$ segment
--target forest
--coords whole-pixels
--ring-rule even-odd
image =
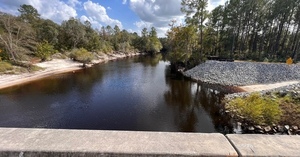
[[[300,0],[229,0],[226,3],[215,8],[210,13],[208,10],[208,0],[182,0],[182,6],[181,10],[185,15],[185,24],[180,26],[176,25],[176,21],[172,21],[170,25],[170,29],[167,34],[168,40],[168,47],[171,53],[169,55],[170,61],[174,63],[183,62],[186,64],[202,61],[209,56],[217,56],[225,58],[243,60],[274,62],[280,62],[285,61],[288,57],[292,57],[295,62],[299,59],[300,41]]]
[[[21,15],[15,16],[5,13],[0,13],[0,59],[12,62],[23,61],[28,61],[34,57],[38,57],[43,61],[48,60],[54,53],[59,52],[68,56],[70,54],[84,54],[84,61],[90,61],[94,55],[105,53],[122,52],[126,53],[135,52],[145,52],[150,54],[154,54],[162,51],[167,53],[166,58],[174,65],[181,65],[190,68],[212,56],[238,60],[246,60],[272,62],[282,62],[291,56],[296,63],[299,58],[300,44],[300,0],[229,0],[223,5],[218,6],[211,11],[208,10],[208,0],[182,0],[182,5],[181,10],[185,15],[185,22],[171,20],[165,38],[158,38],[156,30],[153,26],[151,29],[144,28],[139,35],[135,32],[132,33],[125,30],[121,30],[118,26],[104,26],[99,29],[94,29],[89,21],[81,22],[79,19],[73,18],[58,24],[48,19],[42,19],[40,15],[36,9],[30,5],[22,4],[18,10]],[[79,49],[80,53],[71,53]]]
[[[130,33],[126,30],[122,30],[117,26],[112,26],[108,25],[98,30],[93,28],[89,21],[81,22],[79,19],[73,18],[58,24],[48,19],[43,19],[36,9],[33,6],[24,4],[18,10],[20,14],[19,16],[15,16],[1,12],[0,15],[0,61],[7,61],[14,64],[28,62],[34,58],[39,58],[43,61],[49,60],[53,54],[58,53],[58,52],[68,57],[76,58],[80,58],[79,61],[86,62],[103,53],[107,54],[117,52],[127,53],[138,52],[143,52],[151,54],[158,53],[163,48],[159,39],[158,39],[156,30],[153,26],[149,31],[146,27],[143,29],[140,36],[136,33]]]

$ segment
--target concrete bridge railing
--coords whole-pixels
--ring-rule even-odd
[[[53,129],[34,129],[12,128],[0,128],[0,156],[300,156],[300,136],[285,136],[251,135],[229,135],[225,136],[217,133],[210,134],[194,133],[180,133],[158,132],[140,132],[118,131],[75,130]]]

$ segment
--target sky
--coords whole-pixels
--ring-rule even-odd
[[[169,28],[168,24],[173,20],[175,20],[179,23],[183,23],[184,19],[184,14],[180,12],[181,4],[180,6],[181,0],[0,0],[0,11],[3,12],[15,15],[19,15],[18,8],[23,4],[28,4],[37,9],[42,18],[46,19],[50,19],[59,24],[63,21],[73,17],[80,19],[83,22],[87,20],[91,22],[92,26],[96,29],[99,29],[103,26],[109,25],[113,27],[117,25],[122,29],[126,29],[127,31],[140,33],[143,28],[147,28],[156,27],[159,37],[164,37],[166,32]],[[211,10],[217,6],[225,4],[225,0],[209,0],[208,10]]]

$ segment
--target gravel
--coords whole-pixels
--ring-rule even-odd
[[[207,83],[234,86],[241,86],[259,84],[265,84],[281,82],[287,81],[300,80],[300,65],[290,65],[278,63],[265,63],[243,62],[228,62],[212,61],[208,61],[203,63],[192,69],[185,72],[184,73],[185,76],[190,77],[195,80]]]

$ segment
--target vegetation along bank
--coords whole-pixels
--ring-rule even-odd
[[[244,132],[255,133],[265,133],[296,134],[300,134],[299,125],[300,127],[300,109],[300,83],[269,90],[265,90],[255,93],[251,93],[247,92],[230,94],[226,96],[224,101],[226,110],[242,128]],[[278,63],[266,63],[244,62],[229,62],[207,61],[184,73],[185,76],[190,77],[194,80],[212,84],[216,84],[232,86],[237,86],[261,84],[268,84],[287,81],[295,81],[300,80],[300,65],[294,64],[295,65],[290,65]]]
[[[58,73],[80,69],[79,64],[84,67],[104,61],[140,54],[154,54],[160,52],[162,45],[157,35],[156,29],[153,27],[149,30],[145,27],[139,36],[135,31],[131,33],[125,30],[121,30],[118,25],[112,26],[108,25],[97,29],[93,28],[89,21],[81,21],[73,17],[58,24],[48,19],[43,19],[36,9],[32,5],[22,4],[18,10],[20,16],[16,16],[0,11],[0,87],[2,88],[35,79],[49,76],[54,73]],[[50,61],[54,59],[56,61]]]

